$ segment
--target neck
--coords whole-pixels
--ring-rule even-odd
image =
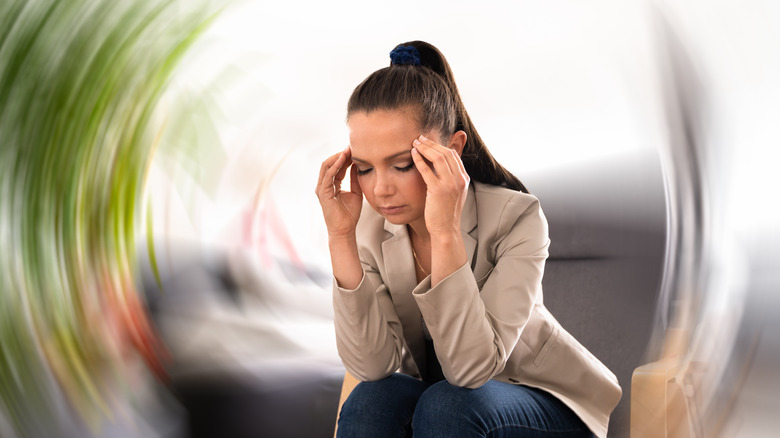
[[[413,223],[407,224],[407,229],[413,241],[422,242],[430,242],[430,234],[427,229],[423,220],[422,224],[417,223]]]

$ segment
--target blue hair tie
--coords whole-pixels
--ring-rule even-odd
[[[410,65],[417,66],[421,65],[421,61],[420,54],[417,48],[413,46],[399,46],[390,52],[391,64],[394,65]]]

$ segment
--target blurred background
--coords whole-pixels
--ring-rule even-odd
[[[353,88],[370,73],[389,64],[388,54],[397,43],[419,39],[435,44],[449,60],[467,109],[492,153],[539,197],[550,222],[552,246],[544,283],[547,306],[578,339],[617,374],[625,394],[610,423],[610,436],[655,436],[633,428],[656,414],[633,417],[631,378],[636,368],[661,360],[672,360],[664,370],[680,388],[680,399],[664,400],[685,418],[671,436],[774,436],[778,427],[780,346],[778,254],[780,211],[776,198],[780,103],[780,5],[770,1],[525,0],[514,2],[319,2],[223,1],[51,2],[10,0],[0,7],[0,255],[1,292],[0,436],[186,437],[191,436],[332,436],[343,369],[335,350],[330,292],[331,279],[325,229],[313,190],[321,161],[347,145],[346,102]]]

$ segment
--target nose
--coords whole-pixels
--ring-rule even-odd
[[[377,172],[376,177],[376,182],[374,188],[374,195],[377,197],[385,197],[393,195],[395,191],[395,188],[393,183],[391,177],[383,172]]]

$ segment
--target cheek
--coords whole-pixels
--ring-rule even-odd
[[[411,193],[413,193],[416,198],[420,198],[424,199],[427,191],[427,187],[421,175],[417,172],[410,172],[406,182],[407,190]]]
[[[358,184],[364,197],[369,200],[373,197],[373,186],[370,182],[370,178],[366,175],[367,176],[362,176],[358,175],[357,178]]]

